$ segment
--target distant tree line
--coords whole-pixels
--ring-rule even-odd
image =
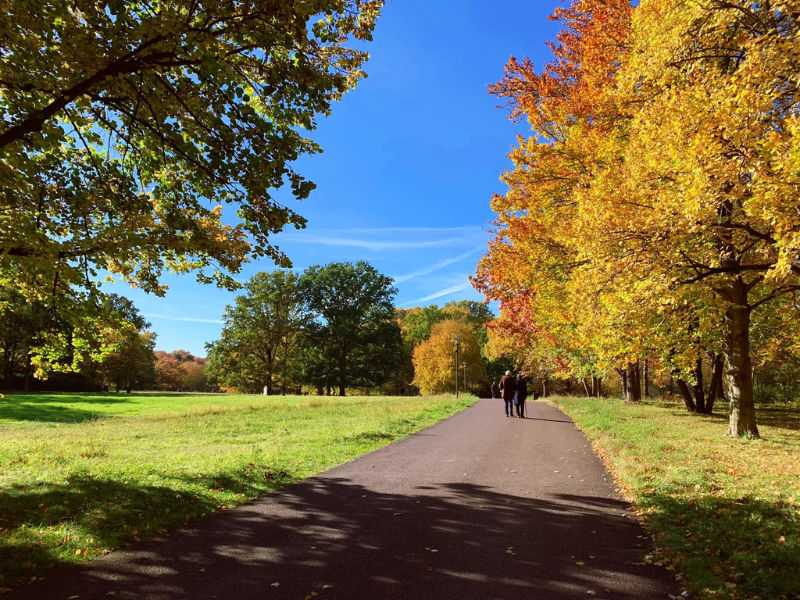
[[[486,327],[494,318],[490,310],[481,302],[463,301],[405,309],[394,307],[396,291],[391,280],[364,261],[311,266],[301,273],[281,269],[256,274],[244,285],[244,289],[224,311],[221,338],[207,346],[207,358],[198,357],[185,350],[155,351],[156,333],[129,299],[111,293],[95,311],[103,316],[89,346],[74,345],[73,326],[54,317],[45,307],[20,300],[0,307],[0,359],[3,389],[87,391],[96,390],[126,391],[154,389],[191,392],[228,391],[243,393],[315,393],[321,395],[343,395],[350,393],[406,395],[454,392],[456,367],[462,391],[464,384],[464,367],[455,363],[454,335],[460,337],[459,363],[466,362],[467,385],[472,392],[487,392],[489,381],[508,367],[507,361],[487,359],[484,352],[488,338]],[[67,341],[58,370],[38,368],[33,348],[44,336]]]
[[[292,393],[307,385],[318,393],[345,395],[347,389],[359,388],[369,393],[390,381],[402,359],[403,342],[393,303],[396,292],[390,279],[365,262],[344,262],[310,267],[300,275],[288,270],[258,273],[245,284],[245,293],[237,297],[233,305],[227,307],[223,316],[224,324],[221,339],[208,345],[209,373],[213,384],[243,392]]]
[[[370,394],[428,394],[454,391],[456,366],[453,339],[456,334],[461,336],[460,361],[467,361],[467,385],[473,391],[487,390],[489,378],[498,376],[508,366],[506,361],[493,361],[484,357],[483,349],[488,339],[485,325],[495,317],[484,304],[472,301],[451,302],[441,308],[435,305],[405,309],[395,308],[392,280],[361,260],[355,263],[342,262],[308,268],[301,275],[287,270],[257,273],[245,285],[245,291],[224,312],[222,338],[208,346],[210,383],[224,389],[250,393],[296,393],[304,388],[319,395],[344,395],[350,390]],[[463,368],[459,365],[459,385],[463,387]]]

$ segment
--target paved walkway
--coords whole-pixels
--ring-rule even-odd
[[[650,543],[614,491],[610,478],[582,435],[562,412],[541,403],[528,402],[528,420],[504,418],[502,401],[484,400],[435,426],[336,469],[288,487],[265,498],[197,522],[171,535],[166,541],[146,543],[99,558],[81,570],[53,577],[5,597],[10,599],[108,599],[111,591],[116,599],[266,600],[273,599],[357,600],[398,599],[549,599],[603,597],[617,599],[664,599],[679,592],[668,571],[641,563]]]

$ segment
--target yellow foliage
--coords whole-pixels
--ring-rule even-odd
[[[460,320],[446,320],[432,326],[430,338],[416,346],[413,355],[415,377],[413,384],[419,387],[423,395],[435,394],[454,390],[455,366],[455,351],[454,336],[460,336],[458,365],[459,385],[463,385],[463,368],[460,363],[466,362],[468,384],[473,384],[485,375],[478,341],[474,327]]]

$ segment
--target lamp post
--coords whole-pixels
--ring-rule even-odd
[[[460,338],[459,334],[454,336],[455,354],[455,388],[456,398],[458,398],[459,391],[458,380],[458,374],[459,354]]]
[[[466,395],[467,391],[467,379],[466,372],[467,362],[465,361],[461,363],[463,368],[464,387],[465,393]]]

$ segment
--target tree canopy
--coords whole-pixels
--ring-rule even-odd
[[[309,267],[300,278],[300,286],[315,326],[312,343],[316,348],[315,355],[323,361],[326,379],[338,387],[340,395],[344,395],[347,387],[377,388],[388,380],[398,366],[401,357],[402,339],[399,326],[395,318],[394,297],[397,291],[392,285],[392,280],[364,261],[353,263],[331,263],[327,265]]]
[[[304,330],[308,325],[309,319],[305,301],[298,286],[298,276],[290,271],[257,272],[245,285],[245,294],[239,295],[232,306],[227,307],[223,316],[223,327],[221,339],[208,346],[212,380],[223,387],[258,393],[265,386],[270,394],[275,386],[284,389],[297,381],[296,359]]]
[[[726,389],[731,405],[729,434],[758,436],[753,398],[751,340],[755,316],[771,303],[792,303],[800,286],[797,238],[798,141],[796,64],[800,55],[797,12],[786,2],[718,2],[688,4],[677,0],[643,0],[634,6],[627,0],[574,0],[554,14],[565,23],[550,64],[537,74],[530,61],[510,61],[505,78],[491,90],[508,101],[513,118],[527,118],[533,133],[510,154],[515,167],[503,176],[510,190],[492,201],[498,215],[496,236],[479,267],[476,285],[503,305],[496,333],[533,340],[539,357],[555,370],[583,376],[616,367],[629,380],[638,380],[638,360],[657,360],[663,369],[697,385],[697,362],[707,353],[724,355]]]
[[[235,288],[233,276],[249,258],[266,257],[285,267],[290,260],[270,242],[270,235],[286,226],[303,227],[306,220],[274,198],[274,190],[288,184],[295,199],[306,198],[314,186],[290,166],[300,155],[318,153],[319,147],[302,132],[315,128],[317,114],[328,115],[332,105],[362,77],[367,54],[350,42],[370,39],[383,0],[311,0],[303,3],[253,0],[199,3],[182,0],[88,3],[3,1],[0,29],[0,200],[0,285],[13,287],[30,302],[38,301],[87,329],[96,315],[99,282],[106,273],[152,293],[165,294],[162,272],[197,272],[198,280]],[[43,339],[40,354],[42,363],[53,362],[55,341]],[[77,341],[97,333],[76,328]]]

